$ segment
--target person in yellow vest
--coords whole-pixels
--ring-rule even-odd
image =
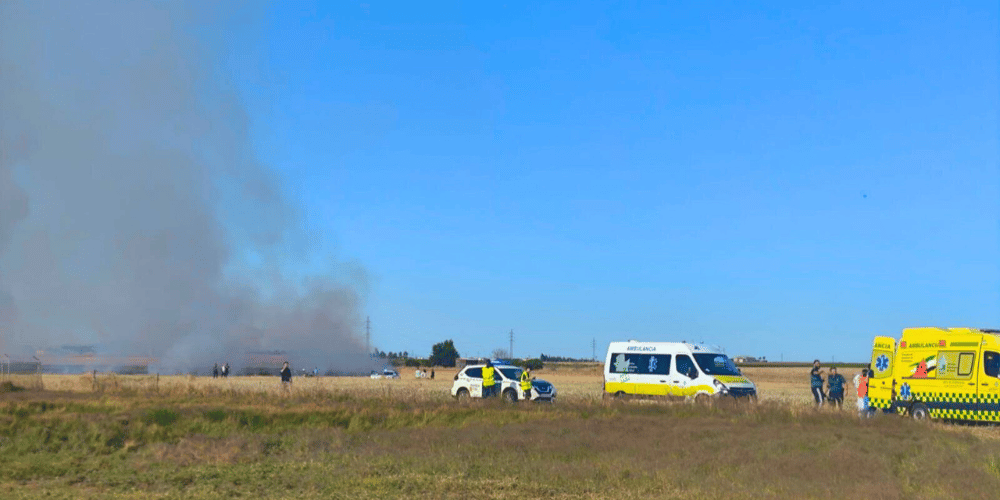
[[[531,381],[535,378],[531,377],[531,369],[526,367],[523,371],[520,377],[520,387],[523,393],[523,400],[530,401],[531,397],[531,392],[532,386]]]
[[[482,390],[483,398],[487,398],[492,397],[495,393],[496,383],[495,385],[494,370],[495,370],[491,362],[488,360],[482,370],[483,384]]]

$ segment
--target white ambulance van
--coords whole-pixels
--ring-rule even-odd
[[[611,342],[608,349],[604,369],[604,394],[619,397],[627,395],[669,396],[700,400],[712,397],[728,396],[756,400],[757,392],[755,384],[743,376],[732,360],[717,347],[681,342],[642,342],[632,340],[625,342]]]

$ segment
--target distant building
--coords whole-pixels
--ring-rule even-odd
[[[247,364],[243,371],[243,375],[277,376],[279,373],[284,362],[289,360],[286,351],[276,351],[250,351]]]
[[[485,364],[488,358],[476,357],[474,358],[460,358],[456,359],[456,369],[460,370],[466,366],[469,365]]]
[[[156,362],[155,358],[140,356],[119,356],[100,354],[97,346],[87,345],[64,345],[56,348],[39,349],[35,353],[35,357],[40,365],[40,371],[47,373],[82,373],[96,370],[100,372],[113,372],[121,374],[148,374],[148,366]]]
[[[733,358],[734,362],[739,364],[750,363],[767,363],[766,357],[756,357],[743,355],[741,356],[737,356]]]
[[[3,356],[0,359],[0,376],[14,374],[36,374],[41,372],[41,363],[36,359],[26,359],[17,357]]]

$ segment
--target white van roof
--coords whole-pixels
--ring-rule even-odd
[[[609,350],[623,350],[627,352],[673,352],[679,350],[685,350],[695,353],[725,353],[719,346],[703,344],[697,344],[686,342],[647,342],[632,340],[627,341],[613,342],[609,344]]]

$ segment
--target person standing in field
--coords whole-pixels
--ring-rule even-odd
[[[810,373],[811,381],[811,391],[817,407],[821,406],[825,398],[825,394],[823,392],[823,386],[824,382],[823,375],[823,371],[820,366],[820,361],[818,360],[814,360],[813,367]]]
[[[487,361],[482,370],[483,384],[482,388],[483,398],[488,398],[494,395],[495,382],[494,373],[495,369],[490,361]]]
[[[827,386],[829,394],[828,398],[832,404],[835,404],[837,408],[842,408],[846,383],[846,381],[842,375],[839,375],[836,367],[830,367],[830,373],[827,379]]]
[[[435,375],[435,372],[433,368],[432,369],[430,375],[430,379],[433,380]]]
[[[869,402],[867,393],[868,391],[868,380],[871,372],[867,366],[861,372],[855,376],[853,381],[857,391],[857,407],[859,414],[863,414],[868,410]]]
[[[531,398],[531,391],[532,387],[531,380],[532,380],[530,368],[526,367],[523,371],[520,377],[520,387],[523,393],[523,399],[528,402]]]
[[[284,392],[289,392],[292,381],[292,373],[288,362],[285,361],[280,372],[282,387]]]
[[[229,373],[229,366],[228,362],[222,365],[221,372],[223,378],[227,378]]]
[[[213,378],[218,378],[219,374],[219,365],[216,363],[213,368],[212,375],[213,373]]]

